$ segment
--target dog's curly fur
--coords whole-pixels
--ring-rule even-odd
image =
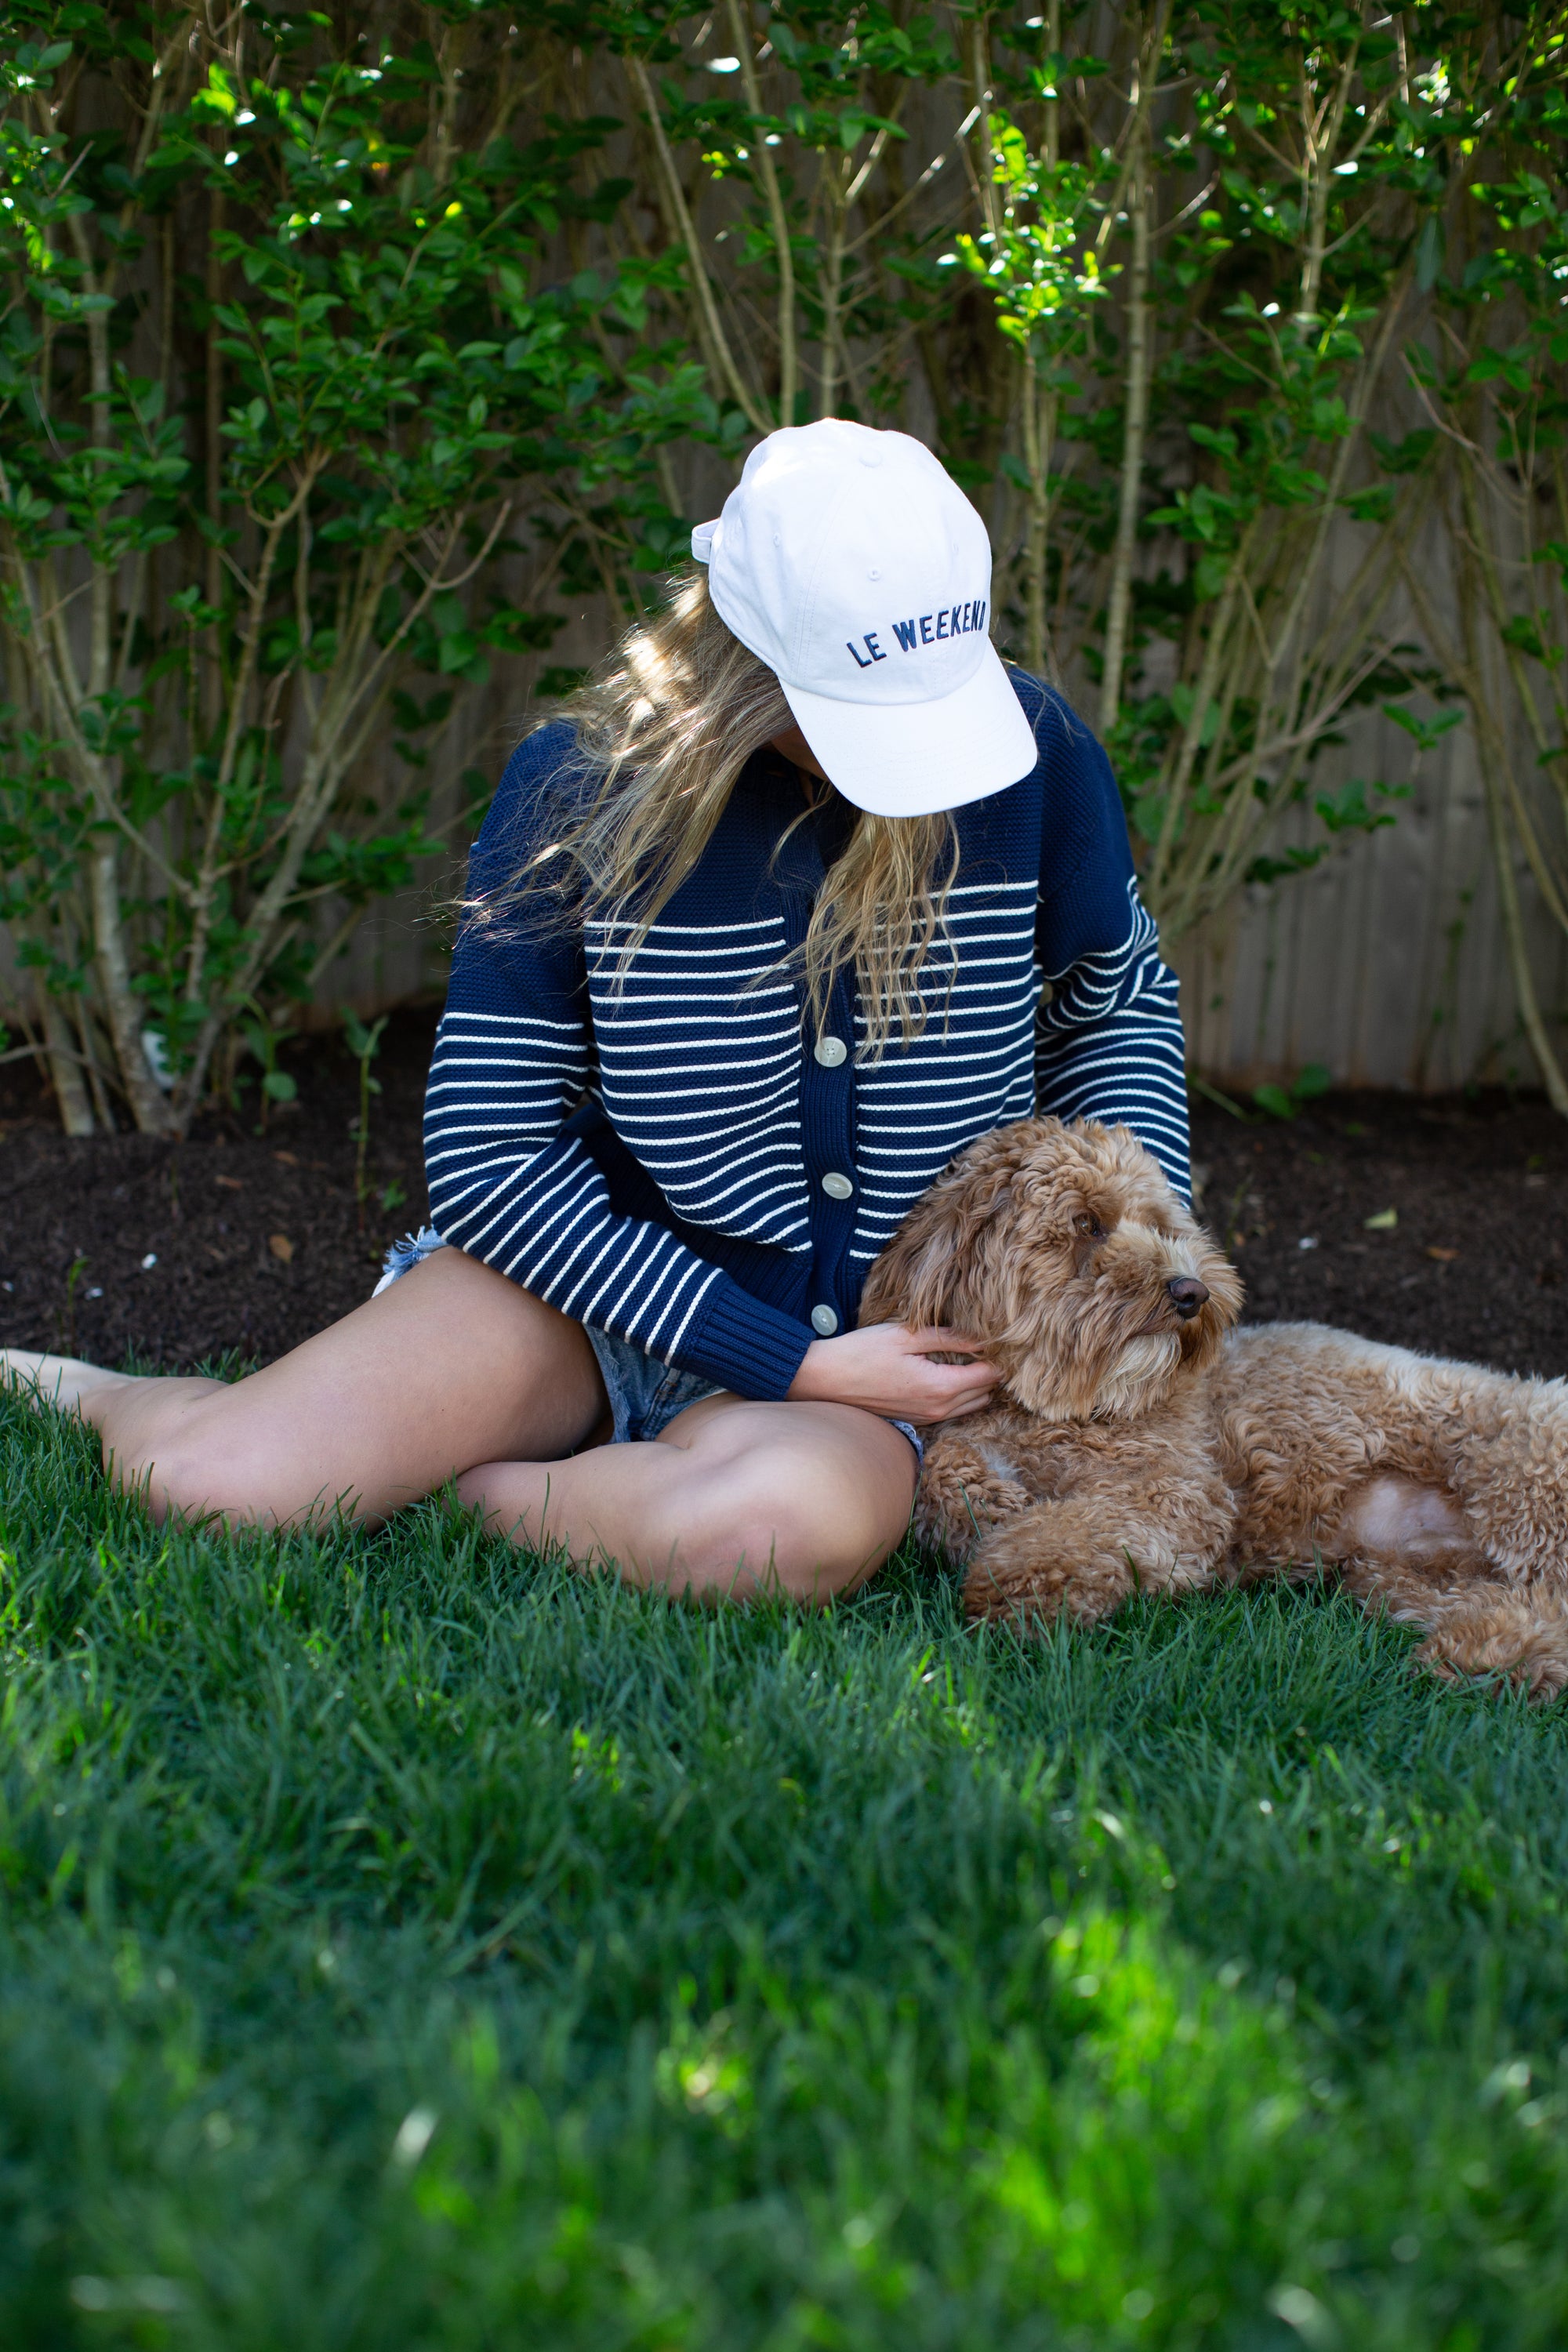
[[[975,1334],[1001,1372],[1004,1402],[931,1433],[915,1507],[921,1535],[968,1565],[963,1598],[972,1615],[1102,1617],[1136,1588],[1173,1594],[1333,1563],[1353,1592],[1429,1631],[1420,1655],[1442,1673],[1503,1673],[1546,1697],[1568,1683],[1568,1383],[1510,1377],[1303,1323],[1237,1328],[1243,1290],[1235,1268],[1176,1197],[1152,1159],[1127,1129],[1040,1118],[994,1131],[969,1148],[918,1203],[870,1271],[860,1317]]]

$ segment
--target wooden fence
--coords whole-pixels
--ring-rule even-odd
[[[1218,1084],[1242,1087],[1321,1062],[1340,1083],[1444,1091],[1475,1081],[1536,1084],[1535,1065],[1520,1030],[1499,917],[1483,793],[1473,738],[1460,731],[1434,753],[1392,828],[1339,848],[1311,874],[1242,894],[1221,922],[1177,955],[1192,1060]],[[1542,1002],[1560,1031],[1568,986],[1561,933],[1530,904],[1530,877],[1520,866]],[[1404,750],[1385,720],[1360,731],[1392,765]],[[1335,760],[1341,776],[1367,772],[1350,747]]]

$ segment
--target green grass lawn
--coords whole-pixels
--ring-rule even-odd
[[[964,1630],[950,1579],[911,1559],[832,1614],[691,1613],[516,1554],[433,1505],[379,1537],[256,1542],[161,1532],[105,1492],[83,1433],[0,1399],[0,1543],[6,1617],[0,2042],[0,2336],[7,2346],[386,2347],[1561,2347],[1568,2337],[1568,1718],[1412,1675],[1408,1637],[1320,1594],[1229,1596],[1031,1643]]]

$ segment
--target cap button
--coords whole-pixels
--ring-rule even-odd
[[[860,461],[863,466],[868,467],[876,467],[881,464],[881,452],[874,447],[861,450]]]

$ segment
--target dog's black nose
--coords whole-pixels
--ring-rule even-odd
[[[1179,1318],[1184,1321],[1191,1319],[1209,1298],[1210,1293],[1203,1282],[1194,1277],[1184,1276],[1170,1279],[1166,1287]]]

